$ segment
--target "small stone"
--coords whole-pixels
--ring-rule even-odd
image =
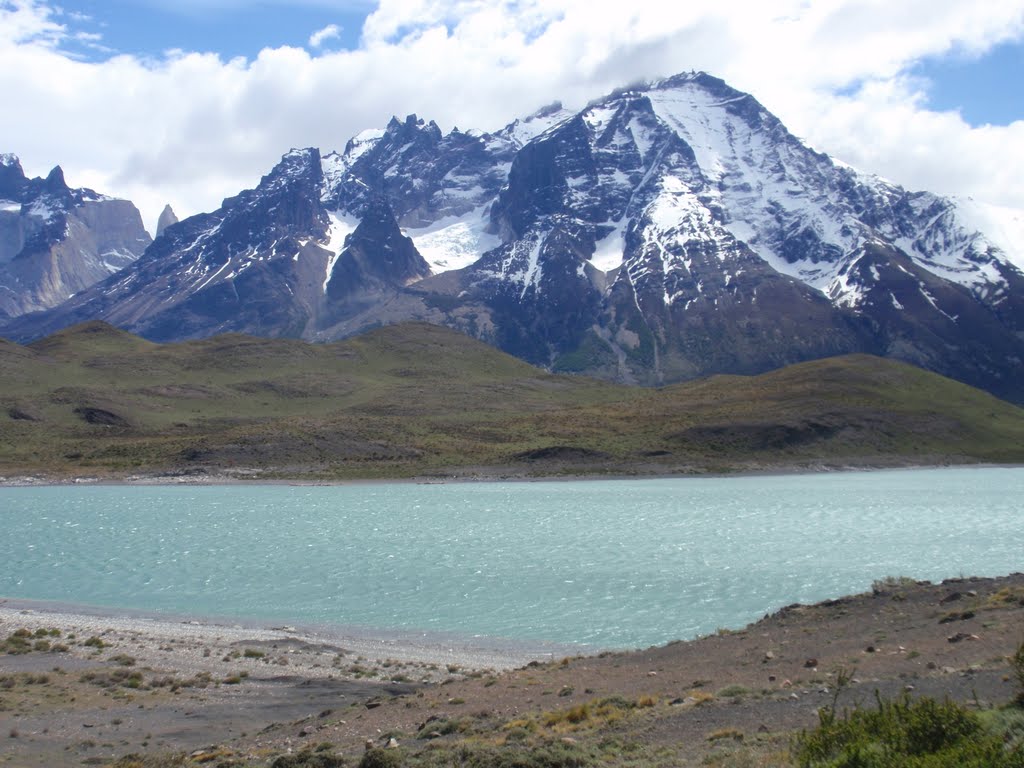
[[[915,686],[911,684],[908,684],[904,686],[904,691],[909,692],[915,690]]]
[[[792,700],[799,700],[799,695],[795,692],[790,694],[789,698]]]
[[[777,678],[776,677],[775,675],[769,675],[768,678],[769,682],[775,682]]]
[[[775,657],[773,652],[769,650],[765,653],[763,658],[762,663],[766,663],[774,659]]]
[[[425,737],[429,740],[437,739],[442,737],[442,734],[438,731],[432,731]]]
[[[369,751],[375,748],[375,742],[371,739],[367,739],[364,744],[364,750]]]
[[[782,682],[781,686],[784,688],[788,688],[792,687],[792,682],[788,679],[787,679]]]
[[[657,676],[657,672],[655,671],[649,671],[647,674],[648,677],[655,677]]]
[[[386,747],[390,749],[398,748],[399,742],[393,737],[388,740]]]
[[[818,662],[817,658],[808,658],[804,663],[804,668],[815,668],[818,666]]]
[[[578,743],[576,739],[571,737],[561,737],[561,742],[568,745],[574,745]]]
[[[760,733],[764,734],[769,733],[769,730],[767,726],[763,723],[759,725],[758,729],[757,729],[759,734]]]
[[[930,670],[934,670],[937,669],[937,665],[934,661],[930,661],[926,664],[926,668]]]
[[[963,633],[955,633],[957,634],[947,637],[947,641],[952,644],[953,643],[958,643],[969,638],[971,636]]]
[[[865,652],[871,654],[876,653],[877,648],[873,645],[868,645],[865,650]]]
[[[940,604],[945,604],[959,600],[964,596],[959,592],[954,591],[954,592],[948,594],[940,600]]]

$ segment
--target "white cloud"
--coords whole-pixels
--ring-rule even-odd
[[[381,0],[365,21],[360,48],[314,55],[295,48],[264,49],[253,61],[178,51],[154,61],[119,55],[102,62],[76,61],[61,52],[60,43],[74,36],[40,0],[0,0],[0,85],[6,105],[0,116],[1,151],[18,152],[30,173],[45,173],[50,165],[62,163],[70,182],[135,199],[151,226],[166,201],[182,216],[215,208],[223,198],[255,184],[290,146],[341,148],[352,134],[414,111],[447,127],[494,129],[555,99],[577,107],[621,84],[696,68],[708,71],[756,97],[815,148],[907,186],[968,195],[1024,210],[1024,184],[1013,170],[1024,167],[1024,121],[1002,127],[971,128],[957,114],[928,111],[922,83],[906,75],[921,58],[957,52],[980,53],[1001,42],[1024,36],[1024,0],[994,0],[970,5],[959,0],[838,0],[822,4],[798,0],[692,0],[676,3],[645,0]]]
[[[313,33],[308,40],[309,45],[314,48],[319,48],[327,39],[336,39],[341,35],[342,28],[335,24],[330,24]]]

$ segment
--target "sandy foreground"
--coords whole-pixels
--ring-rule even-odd
[[[937,584],[900,580],[869,593],[807,606],[789,606],[745,628],[643,650],[583,655],[559,647],[518,647],[486,641],[409,635],[385,637],[322,628],[245,626],[233,623],[138,616],[104,616],[66,606],[8,600],[0,602],[0,643],[19,633],[32,652],[0,656],[0,766],[100,765],[126,754],[186,753],[197,765],[222,759],[269,766],[278,756],[324,744],[355,760],[369,743],[385,746],[394,741],[413,753],[470,738],[489,741],[528,726],[533,739],[568,739],[581,745],[632,744],[659,765],[782,765],[791,734],[815,725],[819,708],[834,703],[840,673],[850,676],[839,705],[873,705],[875,696],[927,695],[989,708],[1010,701],[1017,688],[1007,660],[1024,640],[1024,573],[995,579],[956,579]],[[643,704],[608,722],[568,722],[551,714],[610,698]]]
[[[568,647],[411,633],[346,631],[335,628],[246,625],[229,621],[179,619],[141,615],[112,615],[102,610],[41,602],[0,599],[0,641],[16,633],[32,635],[27,641],[47,650],[0,656],[0,765],[55,765],[95,763],[132,752],[190,752],[251,735],[283,721],[300,721],[338,707],[359,707],[382,698],[406,695],[424,685],[498,673],[534,662],[546,663],[569,652]],[[249,748],[260,750],[262,741],[251,738]],[[377,729],[369,727],[366,737],[373,738]]]
[[[371,667],[385,669],[382,665],[408,667],[423,672],[416,679],[440,680],[444,678],[433,668],[454,665],[471,670],[502,670],[520,667],[534,660],[547,661],[576,651],[568,645],[504,641],[487,638],[469,638],[452,635],[300,626],[241,623],[227,619],[177,619],[141,614],[115,614],[112,610],[69,606],[43,602],[0,598],[0,638],[20,628],[34,630],[56,627],[84,639],[95,635],[114,647],[130,648],[140,663],[155,664],[172,660],[175,668],[186,672],[221,671],[215,660],[242,646],[271,649],[262,661],[290,667],[292,672],[314,677],[326,677],[337,673],[331,666],[336,658],[361,659]],[[82,655],[72,646],[71,655]]]

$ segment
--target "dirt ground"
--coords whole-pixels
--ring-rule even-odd
[[[1024,640],[1024,573],[996,579],[960,579],[934,584],[901,581],[878,585],[877,591],[809,606],[790,606],[741,630],[639,651],[559,658],[540,652],[535,658],[393,646],[344,647],[286,628],[274,630],[130,622],[0,606],[0,639],[26,629],[30,645],[43,640],[51,649],[0,657],[0,767],[98,764],[127,753],[187,752],[199,763],[221,754],[268,764],[274,756],[327,742],[341,754],[360,755],[368,742],[417,749],[461,738],[500,739],[516,728],[575,743],[611,738],[640,746],[656,765],[781,765],[792,734],[815,724],[821,706],[871,705],[876,696],[927,695],[987,707],[1008,702],[1017,692],[1007,659]],[[630,706],[604,717],[610,696]]]

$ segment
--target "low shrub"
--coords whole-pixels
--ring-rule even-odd
[[[373,748],[366,751],[358,764],[358,768],[401,768],[403,761],[402,753],[398,749]]]
[[[304,750],[295,754],[283,755],[275,759],[270,768],[343,768],[345,764],[344,759],[326,750],[316,749],[318,750]]]
[[[1024,768],[1024,748],[1007,748],[1002,737],[986,729],[976,714],[951,701],[940,702],[926,697],[914,700],[905,696],[894,702],[878,699],[877,709],[855,709],[839,718],[830,708],[821,709],[819,726],[813,731],[802,734],[797,740],[794,751],[797,763],[801,768],[991,768]]]
[[[1018,690],[1016,699],[1017,705],[1024,706],[1024,641],[1018,647],[1015,653],[1010,659],[1012,671],[1018,683]]]

